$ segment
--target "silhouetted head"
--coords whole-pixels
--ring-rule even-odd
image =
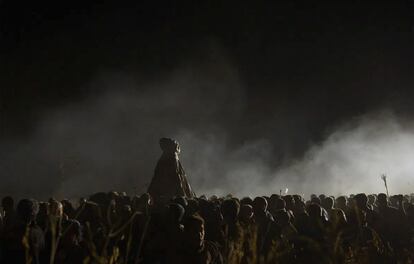
[[[119,205],[121,206],[117,206],[116,213],[118,217],[124,221],[125,221],[129,220],[132,215],[132,209],[130,205]]]
[[[240,204],[236,200],[232,199],[227,199],[225,200],[224,200],[221,206],[221,212],[223,216],[223,219],[227,222],[232,222],[236,221],[237,217],[238,217],[240,208]]]
[[[367,207],[367,203],[368,199],[365,193],[358,193],[360,194],[356,194],[353,199],[354,199],[355,203],[356,206],[360,209],[365,209]]]
[[[12,197],[11,196],[7,196],[2,199],[2,206],[4,210],[5,211],[7,212],[15,210],[14,209],[14,201]]]
[[[132,206],[134,211],[146,212],[152,203],[152,201],[151,197],[149,193],[145,193],[138,197],[138,196],[133,197],[132,202],[133,206]]]
[[[389,204],[392,206],[398,207],[398,205],[401,198],[401,203],[403,200],[403,196],[401,195],[393,195],[389,197],[388,200]]]
[[[311,201],[310,199],[311,203],[312,203],[320,205],[321,203],[321,201],[319,197],[315,196],[311,197]]]
[[[295,203],[295,214],[306,213],[306,205],[304,201],[299,201]]]
[[[315,203],[310,203],[307,209],[307,211],[309,215],[312,219],[322,219],[322,209],[320,205]]]
[[[61,217],[63,214],[63,207],[62,203],[58,201],[55,199],[51,198],[50,200],[49,198],[48,215],[57,217]]]
[[[61,202],[63,206],[63,210],[64,214],[65,214],[70,218],[76,217],[75,216],[75,208],[74,208],[72,203],[70,203],[72,202],[66,199],[62,200]]]
[[[204,224],[204,220],[201,216],[197,215],[192,215],[185,219],[184,223],[184,240],[190,250],[198,250],[202,248],[203,248],[204,244],[205,230]]]
[[[376,201],[377,198],[375,194],[372,194],[368,195],[368,204],[373,205],[375,205]]]
[[[275,201],[275,200],[280,198],[281,196],[277,194],[272,194],[270,197],[270,202]]]
[[[245,197],[241,199],[240,202],[241,205],[245,204],[252,205],[253,205],[253,200],[249,197]]]
[[[270,197],[268,204],[269,210],[277,210],[276,207],[276,202],[279,198],[281,196],[274,194],[273,193]]]
[[[298,203],[303,201],[303,199],[300,195],[296,194],[295,195],[294,193],[293,198],[295,202],[295,205]]]
[[[267,200],[263,197],[259,197],[261,196],[257,197],[253,200],[253,210],[255,215],[259,215],[265,213],[267,210],[267,205],[268,207]]]
[[[388,199],[386,194],[384,193],[380,193],[379,195],[378,193],[377,200],[378,205],[384,207],[388,205]]]
[[[179,154],[180,152],[180,148],[179,144],[176,140],[169,138],[161,138],[159,141],[160,146],[163,152],[167,154],[172,154],[174,153]]]
[[[93,225],[95,225],[100,222],[101,222],[102,218],[102,214],[101,209],[99,205],[93,202],[89,201],[86,201],[83,206],[83,210],[80,211],[80,215],[77,219],[82,223],[89,222]]]
[[[294,209],[295,201],[292,195],[286,195],[281,198],[285,201],[285,208],[289,210],[293,210]]]
[[[345,196],[338,196],[340,197],[336,198],[336,207],[339,208],[345,208],[347,205],[347,200]]]
[[[284,199],[280,198],[279,197],[276,201],[275,199],[275,209],[278,210],[282,210],[286,208],[286,201]]]
[[[17,206],[17,212],[18,216],[23,222],[27,224],[35,220],[37,214],[39,209],[38,204],[38,202],[32,199],[23,199],[21,200],[20,200]]]
[[[331,197],[325,197],[323,201],[322,202],[322,207],[327,210],[332,209],[333,209],[334,203],[334,199]]]
[[[242,206],[241,204],[239,215],[239,219],[243,222],[247,223],[250,222],[253,216],[253,208],[252,206],[247,204],[243,204]]]
[[[38,217],[41,216],[39,217],[44,217],[46,218],[48,214],[48,211],[49,203],[45,202],[39,202],[39,206]]]
[[[152,204],[152,198],[150,194],[148,193],[144,193],[139,197],[141,201],[141,202],[148,206]]]

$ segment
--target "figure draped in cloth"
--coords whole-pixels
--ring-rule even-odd
[[[161,138],[159,143],[163,153],[156,166],[154,175],[147,192],[152,196],[154,203],[159,205],[166,204],[175,196],[183,196],[187,198],[191,198],[195,196],[187,180],[184,170],[178,157],[180,150],[179,143],[173,139],[167,138]]]

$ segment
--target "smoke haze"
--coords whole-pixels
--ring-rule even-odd
[[[293,134],[303,126],[302,119],[292,119],[286,124],[287,117],[278,121],[274,119],[265,120],[267,132],[263,134],[260,126],[246,128],[243,117],[246,106],[243,81],[236,68],[225,56],[219,54],[206,61],[188,62],[157,81],[143,81],[131,73],[102,72],[90,82],[89,87],[95,93],[79,102],[68,104],[52,112],[48,111],[39,117],[35,130],[27,140],[1,141],[1,171],[4,176],[0,191],[4,193],[45,198],[52,194],[58,198],[83,196],[99,191],[117,190],[132,193],[141,193],[145,191],[151,179],[154,167],[161,152],[158,146],[158,138],[166,136],[175,138],[180,142],[182,150],[181,159],[197,195],[225,195],[229,193],[240,196],[269,195],[289,187],[289,192],[307,195],[312,193],[345,194],[360,192],[383,192],[384,188],[380,178],[381,172],[389,176],[389,188],[392,193],[412,192],[414,166],[412,162],[414,141],[414,127],[411,122],[394,115],[391,111],[377,111],[345,121],[328,131],[324,139],[316,143],[308,142],[309,146],[305,154],[295,157],[291,156],[289,147],[295,144]],[[243,140],[235,140],[233,134],[244,135],[245,130],[252,131]],[[301,131],[303,138],[307,138],[306,131]],[[262,136],[270,132],[273,138]]]

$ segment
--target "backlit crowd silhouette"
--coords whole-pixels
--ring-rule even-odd
[[[47,202],[24,198],[16,203],[11,196],[3,196],[0,226],[0,263],[131,263],[214,264],[227,263],[232,264],[283,263],[414,263],[414,194],[396,195],[361,193],[336,197],[324,194],[312,195],[307,199],[299,195],[270,194],[265,196],[239,198],[229,195],[224,197],[196,195],[189,184],[182,166],[178,158],[179,144],[173,140],[164,138],[159,141],[163,154],[158,162],[153,179],[146,194],[131,196],[122,192],[99,192],[76,201],[66,199],[61,201],[51,198]]]

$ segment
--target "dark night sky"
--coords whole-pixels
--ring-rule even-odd
[[[407,116],[414,114],[413,65],[413,1],[378,1],[370,3],[366,1],[318,1],[301,5],[298,1],[275,1],[271,4],[254,1],[243,3],[234,1],[191,1],[178,5],[173,1],[165,3],[154,1],[136,1],[132,4],[118,1],[56,1],[47,2],[37,1],[27,2],[2,0],[0,4],[0,82],[1,139],[26,138],[44,114],[69,104],[97,96],[101,92],[88,84],[100,70],[133,73],[146,82],[151,82],[172,71],[185,60],[208,61],[213,50],[206,49],[206,43],[215,43],[237,71],[245,88],[245,106],[241,115],[234,120],[227,116],[214,120],[228,128],[235,143],[260,136],[275,141],[270,124],[287,116],[286,127],[291,130],[293,152],[299,155],[308,148],[309,142],[321,140],[330,128],[347,119],[383,108],[392,109],[399,114]]]
[[[258,116],[267,115],[271,117],[274,105],[281,105],[288,111],[306,112],[318,117],[309,128],[317,136],[321,128],[339,119],[362,113],[372,108],[388,104],[404,111],[411,111],[412,91],[412,10],[408,1],[390,1],[371,4],[360,1],[348,1],[344,4],[329,3],[297,4],[293,1],[277,4],[233,4],[229,2],[209,1],[184,5],[148,3],[122,4],[109,1],[105,5],[96,1],[44,2],[25,3],[18,1],[4,1],[1,5],[1,104],[7,118],[17,118],[18,122],[6,122],[21,134],[39,109],[58,106],[86,95],[90,92],[81,86],[99,69],[133,70],[150,79],[175,67],[180,61],[192,56],[202,43],[213,39],[222,45],[228,55],[237,67],[247,87],[248,105],[246,112],[246,123],[256,122]]]

